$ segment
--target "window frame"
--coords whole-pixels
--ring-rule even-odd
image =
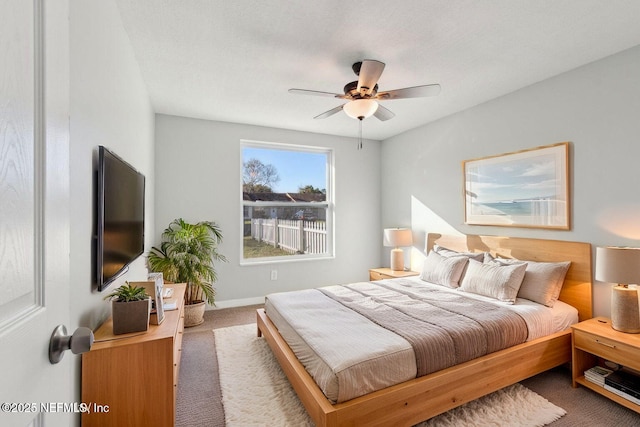
[[[334,197],[335,153],[333,148],[325,147],[286,143],[249,140],[241,139],[240,144],[240,170],[239,174],[240,221],[240,265],[251,265],[307,261],[331,259],[335,258],[335,202]],[[285,256],[250,258],[244,258],[244,228],[245,224],[244,211],[246,206],[261,207],[275,207],[286,206],[290,207],[294,205],[280,202],[262,201],[245,201],[243,197],[243,166],[244,162],[243,151],[244,147],[250,147],[264,149],[326,154],[326,187],[325,202],[297,202],[294,206],[299,207],[325,208],[326,212],[326,253],[320,254],[293,254]]]

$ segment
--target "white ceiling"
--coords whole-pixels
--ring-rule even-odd
[[[437,97],[386,101],[384,105],[397,114],[392,120],[381,122],[372,117],[364,122],[363,137],[381,140],[618,52],[640,44],[640,1],[634,0],[315,0],[116,0],[155,111],[159,113],[355,137],[358,133],[357,121],[341,113],[320,121],[313,117],[340,104],[339,99],[288,94],[289,87],[341,93],[344,84],[357,79],[350,64],[363,59],[376,59],[387,64],[379,83],[380,91],[438,82],[443,88]]]

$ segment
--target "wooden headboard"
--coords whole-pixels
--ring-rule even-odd
[[[579,313],[579,321],[592,318],[592,266],[591,247],[589,243],[498,236],[464,235],[442,235],[428,232],[426,245],[427,253],[432,249],[435,244],[457,251],[480,252],[488,252],[495,256],[542,262],[554,262],[571,261],[559,299],[577,309]]]

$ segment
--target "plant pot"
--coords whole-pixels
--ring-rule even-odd
[[[206,306],[205,302],[203,301],[193,304],[185,304],[184,309],[184,327],[191,327],[199,325],[204,322],[204,313]]]
[[[114,335],[136,332],[148,331],[150,311],[151,313],[151,299],[149,298],[144,300],[127,302],[121,302],[113,301],[112,304],[113,331]]]

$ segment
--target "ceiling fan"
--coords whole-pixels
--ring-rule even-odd
[[[331,109],[314,117],[314,119],[323,119],[331,116],[342,110],[349,116],[361,121],[372,115],[383,122],[396,116],[393,112],[379,104],[378,101],[435,96],[440,92],[440,84],[431,84],[379,92],[377,83],[385,67],[385,63],[375,60],[363,60],[352,65],[352,70],[359,77],[357,81],[353,81],[344,85],[344,94],[338,94],[320,91],[300,89],[289,89],[289,93],[332,97],[347,100],[348,102]]]

